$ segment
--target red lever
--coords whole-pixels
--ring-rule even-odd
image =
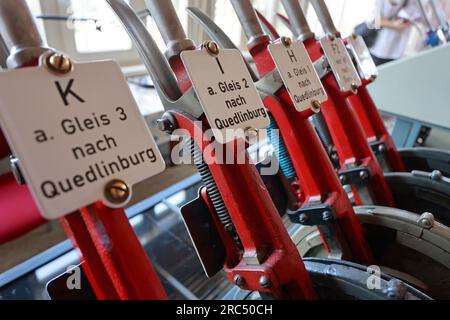
[[[305,207],[318,202],[328,204],[334,208],[338,223],[342,231],[340,242],[343,249],[349,247],[351,252],[344,252],[347,258],[353,259],[362,263],[370,263],[373,259],[370,249],[365,239],[363,231],[354,212],[347,195],[343,189],[325,150],[316,132],[308,119],[314,112],[310,110],[297,112],[285,87],[275,94],[279,99],[266,98],[264,102],[266,106],[272,114],[279,127],[301,186],[302,190],[305,194],[305,200],[301,207]],[[262,77],[275,70],[275,64],[268,49],[270,42],[268,38],[261,38],[259,42],[249,47],[250,52]]]

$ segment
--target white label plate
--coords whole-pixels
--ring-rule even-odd
[[[344,44],[342,39],[336,38],[331,41],[329,37],[325,36],[320,41],[321,45],[328,60],[332,69],[334,75],[339,85],[340,89],[344,92],[351,91],[353,83],[358,86],[358,87],[362,85],[361,79],[360,78],[348,52]]]
[[[194,88],[215,136],[216,140],[220,143],[227,143],[233,140],[237,136],[241,136],[247,128],[261,129],[266,128],[270,122],[268,115],[245,64],[242,55],[238,50],[230,49],[221,49],[217,57],[210,55],[204,48],[203,50],[187,51],[183,52],[181,56]]]
[[[347,38],[348,46],[356,62],[357,66],[359,72],[361,77],[366,80],[370,80],[374,76],[378,76],[378,71],[377,67],[374,62],[369,49],[366,44],[364,40],[361,36],[357,35],[353,36],[353,35]]]
[[[104,186],[114,179],[121,179],[131,186],[165,170],[165,164],[153,138],[141,115],[119,66],[113,60],[100,62],[76,64],[72,72],[62,76],[53,74],[43,67],[26,68],[0,73],[0,123],[15,155],[19,158],[22,172],[44,218],[49,219],[56,219],[97,201],[102,201],[108,206],[117,208],[107,200],[104,194]]]
[[[297,110],[300,112],[311,108],[313,100],[321,103],[325,102],[328,98],[320,79],[303,43],[299,42],[295,42],[288,48],[281,44],[272,44],[268,47],[286,87]]]

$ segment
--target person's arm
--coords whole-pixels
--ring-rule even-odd
[[[380,22],[380,27],[383,28],[391,29],[396,30],[402,30],[411,26],[411,23],[403,19],[398,18],[394,19],[387,19],[383,17],[381,17]]]

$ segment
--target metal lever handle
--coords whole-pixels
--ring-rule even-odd
[[[336,28],[330,13],[326,4],[324,0],[309,0],[312,5],[315,11],[324,30],[327,34],[331,34],[333,35],[340,36],[340,34]]]
[[[8,50],[11,54],[7,60],[8,68],[15,68],[24,65],[34,58],[38,57],[44,52],[48,50],[38,31],[37,27],[31,13],[25,0],[2,0],[0,3],[0,34]]]
[[[282,3],[287,13],[295,33],[296,38],[302,42],[314,37],[314,34],[310,28],[304,13],[300,5],[299,0],[282,0]]]
[[[195,22],[199,24],[212,40],[216,42],[220,47],[227,49],[235,49],[240,51],[239,49],[225,33],[211,18],[199,9],[193,7],[189,7],[186,9],[189,15]],[[260,80],[244,57],[243,57],[246,64],[248,70],[254,82]]]
[[[160,51],[156,43],[149,33],[142,21],[134,12],[132,8],[122,0],[106,0],[115,12],[123,24],[129,35],[132,39],[154,83],[155,87],[161,95],[174,101],[180,98],[182,94],[180,90],[176,79],[167,61]]]
[[[241,24],[250,44],[257,43],[259,39],[263,37],[267,37],[264,32],[256,13],[250,0],[230,0],[233,7],[241,23]]]
[[[184,30],[171,0],[146,0],[146,4],[160,32],[167,47],[166,56],[169,59],[180,54],[182,51],[195,49],[195,45],[193,41],[188,38]]]

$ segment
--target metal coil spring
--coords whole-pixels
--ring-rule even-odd
[[[274,150],[280,164],[281,169],[286,178],[291,179],[296,177],[296,173],[291,160],[284,141],[280,134],[275,135],[274,132],[276,130],[280,131],[278,126],[272,115],[269,115],[270,120],[270,124],[267,129],[268,129],[268,136],[270,141],[273,146]]]
[[[191,153],[195,164],[205,186],[208,194],[216,211],[219,218],[221,222],[224,226],[225,230],[230,231],[234,230],[234,226],[227,208],[224,203],[221,195],[215,182],[211,172],[208,166],[204,161],[203,155],[200,149],[194,141],[195,140],[190,139],[189,143],[191,144]]]

